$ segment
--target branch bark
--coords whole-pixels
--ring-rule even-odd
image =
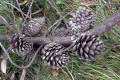
[[[43,45],[49,43],[53,42],[61,44],[65,46],[66,47],[70,46],[72,42],[70,35],[69,37],[49,37],[51,38],[45,37],[25,37],[26,40],[32,42],[36,44],[42,45],[43,43]]]
[[[102,21],[104,22],[102,23],[101,24],[97,26],[93,29],[85,33],[86,34],[99,35],[100,35],[105,32],[108,31],[110,31],[119,21],[120,23],[120,8],[119,10],[106,20]]]

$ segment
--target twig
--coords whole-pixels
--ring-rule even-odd
[[[28,12],[27,13],[27,17],[29,14],[30,12],[30,19],[31,17],[31,8],[33,4],[34,0],[32,0],[31,4],[30,4]]]
[[[57,20],[56,21],[56,22],[48,28],[49,29],[45,32],[44,36],[48,36],[47,35],[51,30],[53,27],[54,26],[60,21],[63,19],[59,19]]]
[[[14,28],[8,24],[8,23],[3,16],[0,15],[0,17],[3,23],[7,26],[14,32],[16,32]]]
[[[27,18],[28,18],[27,16],[29,16],[29,20],[30,18],[31,20],[31,8],[33,4],[34,0],[32,0],[32,1],[29,7],[27,14],[26,18],[24,19],[24,23],[25,23]],[[30,16],[28,15],[30,14]]]
[[[11,13],[12,13],[13,17],[14,20],[13,21],[11,20],[13,26],[12,27],[15,27],[13,28],[14,30],[17,29],[16,33],[18,31],[18,34],[19,34],[20,30],[18,28],[16,24],[16,21],[15,20],[14,10],[12,6],[12,9],[7,9],[6,7],[5,9],[2,9],[7,11]],[[11,4],[13,4],[12,0],[11,0]],[[7,26],[7,25],[6,26]],[[15,29],[14,29],[15,28]]]
[[[58,22],[59,24],[63,18],[63,20],[64,22],[67,27],[68,27],[68,26],[65,20],[64,19],[64,18],[58,8],[53,0],[52,1],[48,0],[46,1],[56,10],[60,17],[60,19],[58,20],[46,31],[45,36],[49,33],[49,30],[50,32],[54,25],[55,26],[57,24],[58,24],[57,27],[59,26]],[[53,32],[54,32],[54,31],[53,30]]]
[[[8,52],[7,51],[1,43],[0,41],[0,45],[1,47],[4,51],[8,58],[11,63],[12,64],[16,67],[21,69],[25,69],[31,66],[35,59],[39,50],[41,49],[43,45],[39,47],[37,51],[36,50],[35,54],[32,59],[30,63],[26,66],[20,66],[14,63],[10,57]]]
[[[22,14],[27,17],[30,18],[30,17],[25,14],[17,8],[17,7],[12,4],[6,2],[2,0],[5,4],[9,5],[16,9]]]
[[[31,18],[31,8],[34,1],[35,0],[32,0],[32,1],[29,7],[26,18],[24,18],[24,23],[23,21],[22,27],[23,29],[24,24],[25,24],[28,17],[27,17],[28,15],[30,20]],[[29,15],[30,13],[30,17]]]
[[[15,19],[16,19],[15,16],[14,12],[14,8],[12,7],[10,8],[12,8],[11,12],[13,16],[13,19],[15,20],[12,21],[14,26],[12,27],[15,27],[15,30],[16,28],[18,33],[16,33],[20,35],[21,33],[17,25],[17,23]],[[11,0],[11,4],[13,5],[13,0]]]
[[[52,0],[51,2],[48,0],[46,0],[50,3],[48,4],[52,4],[51,5],[57,12],[59,14],[60,18],[62,18],[66,26],[68,27],[68,25],[65,20],[58,8],[54,1]]]
[[[65,52],[66,51],[71,49],[74,45],[72,43],[70,46],[66,48],[59,51],[58,54],[61,53]],[[66,54],[68,54],[67,52]]]
[[[17,5],[20,12],[23,18],[24,20],[24,16],[23,13],[21,13],[22,11],[19,4],[18,0],[16,0]]]
[[[11,36],[9,35],[0,35],[0,41],[4,41],[9,40],[10,42]]]
[[[55,27],[52,32],[52,36],[60,24],[61,22],[60,20],[59,22]]]

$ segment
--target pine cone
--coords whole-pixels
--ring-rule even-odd
[[[82,35],[78,38],[76,39],[78,40],[74,41],[73,45],[74,44],[73,50],[74,49],[76,51],[76,55],[80,57],[80,59],[85,60],[89,60],[90,61],[95,60],[97,56],[98,56],[103,52],[104,48],[104,44],[100,41],[98,37],[93,35]]]
[[[31,20],[24,25],[22,30],[22,34],[29,36],[33,36],[37,34],[41,31],[44,26],[45,22],[45,18],[44,17],[42,18],[35,18]]]
[[[33,48],[33,43],[29,42],[25,40],[24,41],[24,37],[20,37],[19,40],[19,53],[23,55],[21,56],[25,56],[28,52],[29,54]]]
[[[43,53],[42,58],[44,60],[44,64],[46,64],[48,66],[52,66],[52,68],[57,69],[62,68],[60,67],[65,67],[68,63],[69,62],[69,58],[67,54],[58,52],[64,48],[62,45],[55,43],[50,43],[46,45],[45,45],[43,49],[42,50],[42,55]]]
[[[23,39],[25,38],[22,36],[20,37],[15,34],[14,33],[11,39],[11,43],[12,51],[20,54],[17,55],[20,55],[22,57],[26,55],[28,53],[33,49],[33,43],[29,42]]]
[[[84,32],[88,30],[93,27],[94,20],[93,15],[94,17],[94,13],[92,11],[85,8],[83,8],[79,10],[74,14],[73,18],[70,18],[69,21],[70,28],[74,33],[75,34],[80,35],[82,31],[83,32]]]

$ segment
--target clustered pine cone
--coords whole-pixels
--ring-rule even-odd
[[[81,35],[80,37],[75,40],[73,44],[74,44],[73,50],[74,49],[76,51],[76,55],[80,57],[80,59],[85,60],[89,60],[90,61],[95,60],[97,56],[98,56],[103,52],[104,48],[104,43],[103,45],[102,41],[100,41],[98,37],[93,35]]]
[[[94,35],[83,35],[80,33],[87,31],[92,26],[93,26],[94,19],[93,18],[93,12],[89,10],[85,9],[83,9],[76,12],[72,19],[70,19],[69,23],[71,27],[70,26],[71,32],[70,30],[66,31],[68,29],[62,28],[61,28],[55,31],[56,32],[52,35],[55,36],[60,36],[58,37],[68,36],[71,34],[74,36],[70,38],[73,42],[73,48],[76,52],[76,55],[80,57],[79,58],[83,60],[87,60],[91,61],[96,59],[96,57],[100,55],[103,52],[104,48],[104,44],[100,41],[98,37]],[[45,22],[44,18],[34,18],[24,25],[22,31],[22,36],[21,36],[14,34],[11,39],[11,46],[13,51],[17,53],[18,53],[18,55],[22,57],[22,59],[27,61],[30,62],[33,58],[34,54],[40,45],[34,44],[33,43],[28,41],[24,39],[27,35],[27,37],[32,37],[39,33],[40,31],[44,26]],[[55,69],[58,69],[66,66],[69,62],[69,58],[68,54],[65,53],[67,52],[62,52],[62,51],[65,47],[64,48],[61,44],[55,43],[49,43],[45,45],[44,46],[39,52],[41,53],[41,57],[44,62],[45,65],[50,66]],[[34,61],[36,64],[39,57],[39,56],[37,56]],[[70,31],[70,34],[69,33]]]
[[[44,64],[50,66],[52,66],[52,68],[57,69],[62,68],[60,67],[65,67],[68,63],[69,62],[69,58],[67,54],[59,52],[61,50],[64,48],[62,45],[55,43],[50,43],[46,45],[45,45],[43,49],[42,50],[42,59],[44,60]]]
[[[81,8],[80,10],[76,11],[76,12],[73,16],[73,18],[70,18],[69,21],[70,28],[73,32],[74,34],[79,35],[82,33],[80,32],[84,32],[88,30],[93,27],[94,20],[93,15],[94,17],[94,13],[92,11],[85,8]]]
[[[31,20],[24,25],[22,30],[22,34],[29,36],[33,36],[37,34],[41,31],[44,26],[45,22],[45,18],[44,17],[42,18],[35,18]]]

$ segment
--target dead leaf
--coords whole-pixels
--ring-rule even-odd
[[[82,2],[81,5],[83,5],[87,7],[95,4],[94,3],[93,1],[89,1],[87,2]]]
[[[53,76],[58,76],[60,74],[58,73],[59,72],[53,71],[51,72]]]
[[[10,78],[10,80],[14,80],[15,73],[13,73]]]
[[[32,15],[36,14],[42,11],[42,9],[40,9],[32,13]]]
[[[27,70],[23,69],[22,72],[20,79],[20,80],[24,80],[25,79],[26,71]]]
[[[5,57],[1,62],[1,71],[6,74],[6,72],[7,60],[9,58]]]
[[[23,5],[27,3],[28,0],[24,0],[23,2],[19,3],[19,5]]]

